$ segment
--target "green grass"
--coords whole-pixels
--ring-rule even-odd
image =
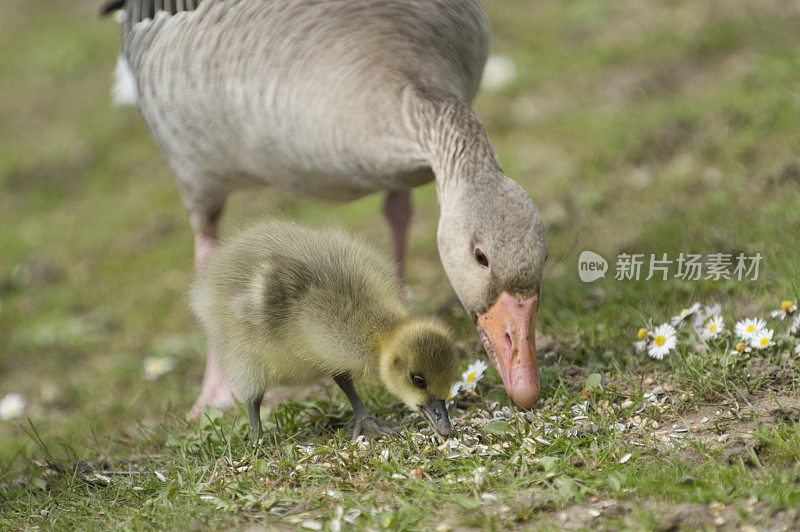
[[[342,393],[322,391],[264,410],[267,444],[254,455],[247,446],[244,410],[190,424],[181,419],[199,391],[205,342],[185,305],[191,272],[192,238],[171,176],[135,110],[110,108],[108,90],[119,41],[115,23],[94,18],[96,2],[0,2],[0,397],[12,391],[28,399],[27,419],[0,422],[0,527],[51,528],[289,526],[308,519],[330,527],[338,511],[360,510],[356,526],[393,529],[545,527],[669,528],[679,515],[678,526],[711,528],[718,517],[727,523],[788,526],[800,501],[800,434],[794,409],[776,416],[774,403],[797,405],[797,378],[776,382],[725,355],[723,347],[686,349],[660,363],[643,359],[631,347],[637,329],[649,320],[658,324],[693,301],[721,302],[726,318],[765,314],[785,298],[798,299],[800,208],[800,43],[796,35],[800,15],[776,1],[575,2],[507,0],[486,3],[494,31],[493,51],[514,58],[518,76],[508,88],[480,95],[474,107],[490,132],[506,172],[529,189],[545,218],[551,250],[540,311],[539,336],[552,344],[542,351],[543,398],[528,420],[516,416],[484,425],[481,412],[510,405],[492,369],[469,407],[456,411],[461,441],[478,437],[499,455],[457,455],[418,423],[404,435],[360,450],[341,426],[350,414]],[[408,276],[418,310],[442,313],[459,332],[468,359],[482,357],[468,318],[450,304],[454,295],[439,263],[435,243],[437,208],[432,186],[416,190]],[[388,249],[378,196],[343,205],[326,205],[272,189],[233,196],[222,226],[225,235],[255,216],[284,216],[320,225],[332,219]],[[612,258],[621,253],[760,253],[765,256],[759,281],[614,281]],[[608,278],[586,285],[576,277],[577,256],[589,248],[612,261]],[[711,426],[667,449],[657,432],[707,410]],[[363,384],[369,404],[381,417],[400,416],[404,409],[383,391]],[[171,356],[177,367],[156,381],[144,380],[143,360],[150,355]],[[658,384],[670,386],[671,405],[634,412],[645,393]],[[79,459],[111,477],[110,482],[69,471]],[[766,360],[784,368],[792,342],[785,338]],[[587,373],[602,373],[603,386],[583,393]],[[642,429],[613,429],[639,415]],[[588,401],[586,420],[574,421],[575,409]],[[574,383],[572,364],[588,368]]]

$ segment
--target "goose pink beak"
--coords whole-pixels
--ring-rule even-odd
[[[517,405],[523,408],[531,408],[538,398],[540,385],[535,347],[535,335],[534,324],[538,307],[538,295],[527,299],[518,298],[503,292],[489,310],[483,314],[478,315],[478,329],[485,349],[490,359],[500,374],[508,394]]]

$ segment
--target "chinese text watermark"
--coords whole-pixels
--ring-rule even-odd
[[[662,280],[675,279],[695,281],[704,280],[721,281],[719,280],[754,281],[758,279],[763,256],[759,253],[751,254],[714,253],[706,254],[680,253],[675,257],[670,257],[667,253],[653,254],[633,254],[623,253],[616,257],[614,280]],[[578,275],[583,282],[591,282],[605,276],[609,266],[607,261],[600,255],[591,251],[583,251],[578,259]]]

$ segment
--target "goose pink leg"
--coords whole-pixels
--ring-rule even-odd
[[[222,409],[233,406],[233,392],[219,365],[218,354],[211,340],[208,338],[208,348],[206,365],[203,380],[201,393],[187,415],[187,420],[193,420],[199,418],[205,406]],[[199,272],[213,255],[217,245],[216,225],[210,234],[195,234],[195,253],[194,258],[195,270]]]
[[[406,190],[401,191],[391,191],[387,196],[384,205],[384,213],[389,223],[392,235],[393,256],[396,267],[396,276],[401,286],[404,284],[405,274],[405,254],[408,230],[412,212],[410,192]]]

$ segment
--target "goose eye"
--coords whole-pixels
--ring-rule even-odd
[[[422,376],[414,374],[412,374],[411,377],[414,384],[416,386],[421,389],[425,389],[426,388],[426,384],[425,380]]]
[[[480,248],[475,248],[474,253],[474,257],[477,263],[483,267],[488,269],[489,264],[489,260],[484,251]]]

